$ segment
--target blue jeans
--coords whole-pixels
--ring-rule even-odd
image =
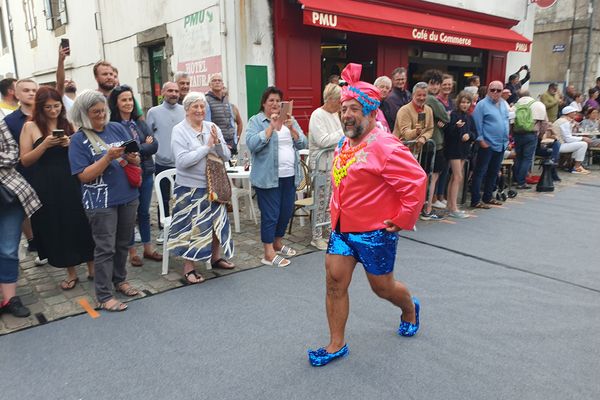
[[[18,248],[21,236],[21,227],[25,214],[20,202],[14,204],[0,207],[0,283],[13,283],[17,282],[19,269]]]
[[[261,239],[262,243],[273,243],[275,237],[283,237],[291,217],[294,211],[294,206],[296,194],[296,188],[294,182],[294,176],[279,179],[279,187],[268,189],[254,188],[257,196],[258,204],[261,214]]]
[[[513,168],[515,180],[518,185],[526,185],[526,176],[532,164],[537,144],[537,135],[534,133],[524,133],[522,134],[514,134],[513,136],[515,144],[515,150],[516,156]]]
[[[492,198],[492,194],[496,186],[498,175],[504,155],[504,151],[497,152],[493,151],[489,148],[482,148],[480,147],[477,154],[476,163],[472,177],[471,194],[471,206],[474,206],[482,200],[485,202],[489,202]],[[481,190],[482,180],[484,185],[484,190],[483,197],[481,197]]]
[[[142,176],[142,184],[139,190],[139,204],[137,212],[137,219],[142,243],[145,244],[150,243],[151,239],[150,216],[149,211],[152,195],[154,180],[154,176],[151,172]],[[133,235],[130,243],[130,247],[134,245],[134,238]]]

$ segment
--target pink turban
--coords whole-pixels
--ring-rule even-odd
[[[370,83],[360,81],[360,77],[362,69],[362,65],[353,63],[349,63],[343,70],[341,75],[342,79],[348,83],[348,86],[344,86],[342,89],[341,103],[351,99],[355,99],[363,105],[363,115],[368,115],[371,111],[375,110],[380,106],[381,96],[379,89]]]

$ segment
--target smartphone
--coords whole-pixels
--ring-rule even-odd
[[[55,129],[51,131],[53,132],[52,133],[53,137],[57,138],[61,138],[64,137],[65,133],[65,131],[61,129]]]
[[[124,153],[135,153],[140,151],[139,147],[138,142],[132,139],[122,144],[121,147],[125,147]]]
[[[69,55],[70,55],[70,44],[69,39],[65,38],[62,38],[60,44],[61,48],[69,48],[69,49],[66,54]]]
[[[287,119],[288,114],[292,116],[293,110],[293,101],[283,101],[279,104],[281,104],[281,108],[280,115],[285,119],[283,120]]]
[[[426,115],[424,112],[420,112],[419,114],[418,112],[418,117],[417,121],[420,127],[423,128],[425,127],[425,121]]]

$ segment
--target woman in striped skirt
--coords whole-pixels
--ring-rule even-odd
[[[187,117],[173,128],[171,143],[176,165],[176,174],[174,194],[176,199],[173,211],[173,219],[169,231],[167,247],[173,255],[182,257],[184,261],[184,276],[188,284],[196,284],[205,280],[195,269],[194,262],[210,260],[213,268],[234,269],[234,265],[220,256],[222,247],[226,258],[233,256],[233,244],[226,206],[220,203],[209,201],[207,193],[206,158],[209,153],[216,154],[225,161],[229,160],[230,152],[219,128],[213,123],[204,121],[206,105],[203,93],[191,92],[182,100]]]

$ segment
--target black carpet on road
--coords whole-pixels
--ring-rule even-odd
[[[550,196],[542,196],[498,209],[478,212],[478,217],[452,224],[420,224],[418,232],[404,232],[399,245],[396,273],[422,302],[422,330],[412,339],[395,335],[401,312],[372,294],[359,264],[351,288],[351,313],[346,330],[350,356],[319,369],[309,366],[305,350],[326,344],[328,338],[324,307],[324,256],[322,252],[299,257],[287,269],[260,268],[161,294],[130,303],[127,312],[115,314],[104,313],[97,319],[82,315],[0,337],[0,398],[7,399],[361,399],[595,399],[600,393],[600,285],[598,187],[579,185]]]

